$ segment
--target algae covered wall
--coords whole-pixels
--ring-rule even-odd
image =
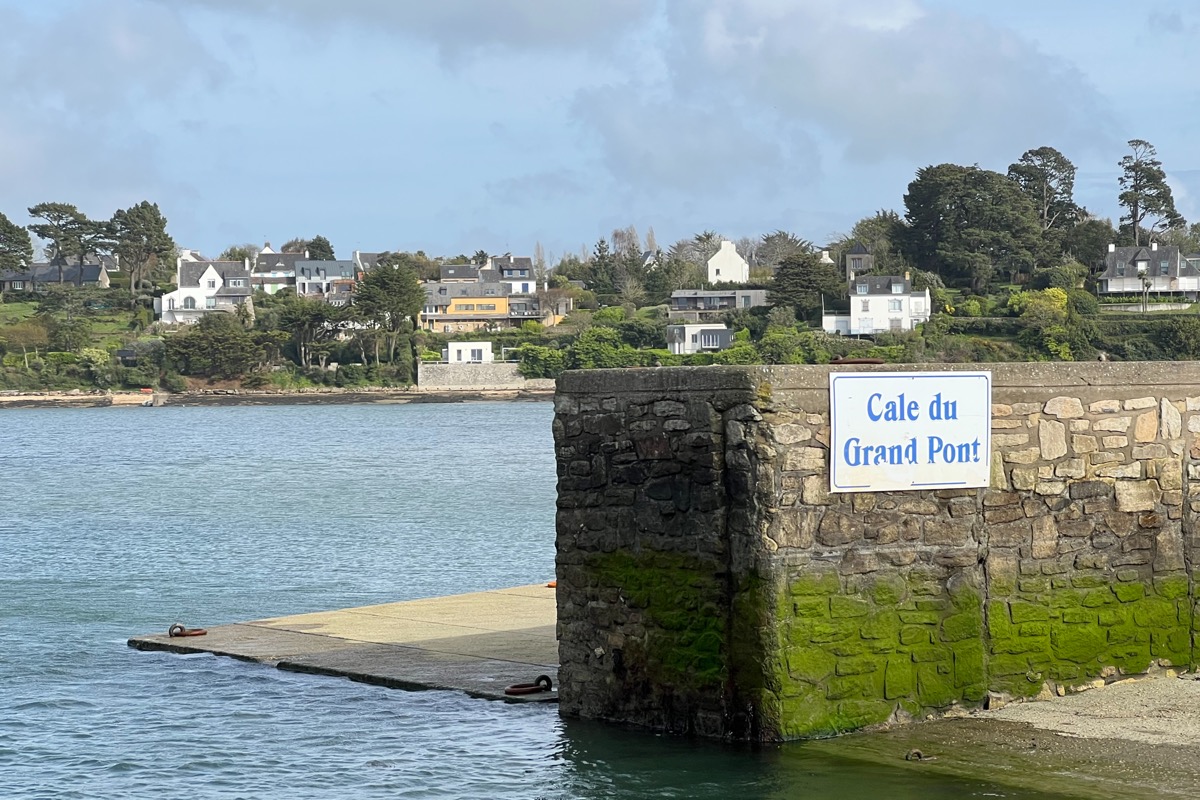
[[[1195,499],[1190,481],[1200,476],[1200,364],[993,364],[992,485],[987,489],[830,495],[828,367],[694,368],[569,373],[560,379],[555,429],[559,468],[558,588],[562,713],[714,735],[765,740],[823,735],[981,702],[990,691],[1023,696],[1193,661]]]

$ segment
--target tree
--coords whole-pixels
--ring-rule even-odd
[[[397,343],[401,334],[418,328],[418,317],[425,300],[424,291],[410,262],[411,257],[406,254],[384,253],[378,260],[376,268],[365,274],[356,286],[355,299],[355,308],[359,315],[381,332],[386,343],[388,364],[394,364]],[[379,361],[378,343],[376,343],[375,361]]]
[[[166,230],[166,220],[156,204],[143,201],[128,209],[115,211],[111,221],[111,233],[115,242],[114,250],[119,257],[121,265],[130,275],[131,308],[136,307],[140,288],[155,266],[171,259],[177,249],[175,243]]]
[[[921,168],[905,193],[906,225],[901,231],[900,253],[920,268],[935,272],[948,282],[953,280],[979,294],[984,294],[996,270],[1006,270],[1013,280],[1034,268],[1042,241],[1036,210],[1017,185],[1003,175],[974,166],[965,167],[950,163]]]
[[[248,244],[232,245],[228,247],[219,255],[217,260],[222,261],[243,261],[248,260],[253,261],[259,252],[259,248],[255,245],[246,243]]]
[[[297,254],[304,253],[308,250],[310,243],[308,240],[298,237],[287,241],[280,249],[281,253]]]
[[[223,313],[210,313],[204,315],[193,329],[170,336],[165,342],[166,357],[181,374],[223,379],[236,379],[247,373],[264,359],[263,347],[256,338],[245,329],[234,315]]]
[[[820,312],[823,295],[837,296],[845,293],[846,285],[843,276],[835,265],[822,262],[814,252],[786,257],[779,265],[769,293],[769,305],[795,308],[797,314],[806,318]]]
[[[1121,191],[1118,198],[1119,204],[1129,212],[1121,217],[1122,230],[1131,233],[1134,245],[1140,245],[1143,231],[1152,237],[1155,232],[1185,226],[1185,219],[1176,211],[1171,189],[1167,183],[1165,174],[1154,147],[1144,140],[1136,139],[1128,141],[1131,153],[1123,157],[1119,163],[1123,173],[1118,180]],[[1147,220],[1151,221],[1148,228],[1143,225]]]
[[[27,231],[14,223],[4,214],[0,212],[0,271],[8,270],[19,271],[33,262],[33,251],[31,239]]]
[[[318,235],[307,242],[308,258],[312,260],[332,261],[336,259],[333,248],[329,240],[323,236]]]
[[[1072,162],[1053,147],[1041,147],[1026,151],[1017,162],[1008,166],[1008,177],[1015,182],[1034,205],[1043,231],[1053,228],[1066,229],[1075,223],[1079,210],[1073,199],[1073,191],[1076,169]]]
[[[343,308],[330,305],[322,300],[293,295],[286,295],[277,307],[276,325],[290,334],[298,362],[304,367],[310,367],[321,344],[334,338],[340,330],[345,312]],[[208,314],[204,319],[214,315]]]
[[[30,216],[44,221],[27,227],[39,238],[50,241],[59,270],[59,283],[63,282],[64,268],[68,256],[77,256],[80,267],[84,264],[87,255],[101,252],[112,244],[108,222],[90,220],[72,204],[49,202],[36,205],[28,209]],[[79,278],[82,283],[82,268],[79,272]]]
[[[1093,271],[1103,269],[1108,245],[1116,242],[1118,234],[1108,219],[1088,218],[1081,221],[1065,232],[1063,243],[1063,250],[1066,255],[1080,262]]]
[[[25,369],[29,369],[29,351],[32,349],[36,358],[38,348],[49,346],[49,334],[41,319],[33,318],[28,318],[13,325],[0,329],[0,334],[8,348],[19,347],[23,353]]]
[[[759,264],[774,269],[787,258],[801,256],[813,252],[814,248],[812,243],[790,232],[782,230],[777,230],[771,233],[763,235],[760,243],[756,249],[756,259]]]

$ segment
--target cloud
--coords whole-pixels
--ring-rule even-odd
[[[238,13],[252,13],[291,22],[319,33],[331,24],[344,24],[358,28],[402,33],[411,39],[429,42],[446,56],[469,57],[484,48],[551,49],[602,46],[605,41],[643,20],[652,4],[640,0],[604,0],[600,2],[549,0],[340,0],[192,0],[191,5]],[[175,0],[156,0],[165,4],[176,5]]]
[[[101,2],[71,7],[59,14],[25,14],[13,7],[0,7],[0,206],[18,214],[26,207],[45,200],[73,202],[91,214],[108,216],[118,204],[143,200],[156,180],[154,158],[157,142],[140,125],[148,114],[163,113],[162,105],[199,85],[214,85],[222,80],[223,70],[204,55],[203,49],[173,10],[125,2]]]

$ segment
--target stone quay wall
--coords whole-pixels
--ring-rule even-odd
[[[422,390],[439,391],[474,390],[478,391],[503,390],[554,391],[555,383],[554,379],[527,379],[519,372],[519,365],[514,362],[456,363],[436,362],[418,362],[417,384]]]
[[[570,372],[559,379],[554,427],[558,466],[557,575],[561,713],[703,735],[765,741],[827,735],[983,703],[990,694],[1019,697],[1080,689],[1155,667],[1184,667],[1195,663],[1197,514],[1200,510],[1200,363],[974,364],[993,372],[992,479],[989,489],[829,494],[829,372],[953,370],[955,365],[874,366],[716,367]]]

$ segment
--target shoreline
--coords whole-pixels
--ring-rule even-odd
[[[106,391],[86,392],[79,390],[33,393],[0,391],[0,409],[47,408],[74,408],[168,406],[254,406],[279,405],[447,403],[497,401],[518,402],[543,402],[553,400],[553,389],[446,389],[422,390],[416,387],[405,389],[373,388],[341,389],[331,387],[291,391],[277,390],[212,389],[177,393],[157,392],[114,392]]]

